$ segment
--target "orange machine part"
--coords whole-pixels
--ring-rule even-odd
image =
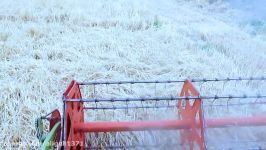
[[[189,122],[190,129],[182,129],[180,132],[181,142],[184,150],[185,149],[191,149],[189,150],[197,149],[204,150],[206,149],[204,135],[204,123],[202,110],[201,105],[201,99],[181,99],[177,101],[178,113],[179,119],[188,122]],[[189,80],[186,80],[181,91],[180,96],[199,96],[199,93],[193,85]],[[194,148],[195,144],[199,147],[198,148]]]
[[[164,129],[168,130],[176,129],[180,129],[180,136],[183,149],[189,149],[191,150],[196,149],[205,150],[206,148],[204,134],[204,128],[205,126],[209,128],[224,127],[235,125],[240,126],[255,126],[266,125],[266,116],[231,118],[210,119],[204,120],[202,109],[202,103],[201,99],[193,99],[189,100],[179,99],[177,103],[179,120],[138,121],[132,122],[84,122],[84,117],[83,102],[72,102],[68,101],[65,105],[65,132],[64,130],[66,136],[64,142],[66,142],[65,150],[84,150],[85,139],[84,132],[108,132],[131,131],[136,131],[151,130]],[[64,98],[69,99],[81,99],[81,95],[79,86],[76,81],[72,81],[64,94]],[[199,93],[190,81],[186,80],[181,91],[180,96],[199,96]],[[56,111],[53,115],[59,117]]]
[[[60,113],[58,109],[56,109],[51,113],[51,117],[49,121],[50,121],[50,123],[49,130],[51,131],[54,126],[57,122],[61,122],[61,118]],[[54,142],[58,142],[60,141],[61,131],[61,126],[58,131],[57,129],[57,131],[56,136]]]
[[[114,132],[131,131],[135,131],[154,130],[165,130],[182,129],[189,128],[188,123],[189,125],[189,123],[185,121],[175,120],[159,120],[157,121],[137,121],[131,122],[133,121],[117,122],[89,122],[77,124],[76,123],[74,127],[75,131],[80,132]]]
[[[133,121],[135,122],[130,121],[116,122],[117,121],[109,122],[105,121],[97,122],[88,122],[76,124],[73,127],[76,132],[113,132],[134,131],[155,130],[161,130],[186,129],[190,129],[190,122],[187,121],[189,120],[159,120],[155,121]],[[210,119],[206,119],[205,122],[207,128],[221,128],[233,126],[265,126],[266,124],[266,116],[253,116],[249,117],[242,117],[240,118],[236,117],[228,118]],[[200,127],[200,122],[197,121],[197,127]]]
[[[165,129],[165,123],[169,125],[168,128],[177,129],[178,127],[182,130],[180,134],[184,149],[188,149],[193,150],[195,142],[198,146],[200,150],[205,150],[204,130],[203,117],[201,105],[201,99],[197,99],[195,100],[178,100],[177,106],[179,110],[178,117],[179,115],[180,120],[175,121],[171,122],[146,122],[119,123],[108,122],[104,123],[96,124],[84,123],[84,117],[83,102],[66,102],[65,111],[65,134],[66,150],[75,150],[84,149],[84,145],[85,139],[84,132],[88,132],[90,129],[95,131],[95,127],[99,129],[98,131],[104,131],[108,132],[117,130],[118,131],[148,130],[151,129]],[[81,99],[81,95],[79,86],[76,81],[73,80],[66,90],[64,94],[64,98],[69,99]],[[189,80],[184,83],[180,96],[199,96],[199,92],[195,88]],[[126,126],[131,123],[131,129]],[[134,126],[132,129],[132,124]],[[190,104],[192,101],[192,105]],[[93,125],[99,126],[97,127]]]
[[[65,107],[65,132],[66,138],[64,142],[65,142],[65,144],[66,150],[77,150],[84,149],[85,136],[83,132],[75,132],[73,126],[78,123],[83,123],[84,121],[83,102],[66,102]],[[76,81],[73,80],[68,87],[63,96],[64,96],[65,99],[82,99],[81,94],[79,86]]]

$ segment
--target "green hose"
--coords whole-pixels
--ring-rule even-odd
[[[52,143],[55,138],[57,131],[58,130],[60,126],[60,122],[57,122],[52,129],[48,134],[45,139],[41,146],[40,150],[52,150],[53,148],[53,144],[55,143]]]

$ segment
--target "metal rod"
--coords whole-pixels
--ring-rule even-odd
[[[182,79],[180,80],[159,80],[141,81],[107,81],[96,81],[82,82],[78,82],[79,85],[93,85],[104,84],[108,85],[113,84],[131,84],[148,83],[181,83],[186,81],[186,79]],[[209,82],[226,81],[243,81],[260,80],[266,80],[266,79],[263,75],[262,77],[246,77],[228,78],[214,78],[204,79],[206,78],[200,79],[187,79],[190,80],[192,82]]]
[[[235,96],[231,95],[225,96],[216,96],[218,95],[212,96],[184,96],[160,97],[151,97],[127,98],[94,98],[76,99],[64,99],[64,101],[69,102],[116,102],[120,101],[121,102],[138,101],[155,101],[168,100],[175,101],[173,100],[178,100],[187,99],[185,100],[194,99],[232,99],[241,98],[245,99],[250,98],[266,98],[266,95],[256,95],[248,96],[244,94],[244,95]]]
[[[114,145],[98,146],[84,147],[84,149],[121,149],[136,148],[138,147],[143,148],[156,147],[165,146],[169,147],[170,146],[180,146],[183,144],[179,143],[163,143],[159,144],[142,144],[126,145]],[[236,144],[251,143],[266,143],[265,141],[251,141],[246,140],[242,141],[230,141],[220,142],[223,144],[232,143]],[[252,148],[252,150],[260,150],[262,149],[256,148]],[[232,148],[228,148],[228,150],[234,150],[232,149],[237,150],[233,148]],[[241,150],[244,148],[239,148],[239,150]]]
[[[207,119],[206,122],[206,127],[209,128],[223,127],[234,126],[265,126],[266,124],[266,116],[253,116],[249,117],[233,118],[213,119]]]
[[[105,84],[109,84],[107,85],[114,84],[131,84],[146,83],[176,83],[180,82],[181,83],[186,81],[184,80],[163,80],[159,81],[157,80],[154,80],[150,81],[98,81],[82,82],[78,82],[79,85],[92,85]]]
[[[168,148],[174,146],[180,146],[183,144],[179,143],[165,143],[161,144],[142,144],[126,145],[116,145],[100,146],[84,147],[84,149],[92,149],[90,150],[97,149],[133,149],[138,147],[141,148],[145,148],[160,147],[164,147],[164,146]],[[261,142],[265,143],[265,141],[239,141],[235,142],[229,141],[228,142],[236,144],[249,143],[254,142],[252,143]],[[258,146],[257,148],[253,148],[245,149],[246,150],[266,150],[264,149],[263,149]],[[244,148],[227,148],[229,149],[225,149],[228,150],[241,150]]]
[[[74,124],[74,130],[77,132],[111,132],[130,131],[134,131],[155,130],[163,130],[184,129],[189,129],[190,127],[190,120],[160,120],[158,121],[141,121],[129,122],[131,121],[125,122],[92,122],[80,123]],[[261,126],[266,125],[266,116],[260,116],[254,117],[256,116],[252,117],[231,118],[213,119],[206,119],[206,127],[209,128],[220,128],[232,126]]]
[[[228,107],[233,106],[237,106],[252,105],[265,105],[266,103],[266,102],[252,102],[248,103],[244,103],[232,104],[208,104],[206,105],[205,103],[204,107],[225,107],[226,105],[226,107],[230,106]]]
[[[156,106],[116,106],[112,107],[108,106],[104,107],[83,107],[83,109],[100,110],[98,109],[102,110],[106,110],[111,109],[111,110],[122,109],[135,109],[148,108],[146,109],[153,108],[175,108],[178,106],[174,105],[158,105]]]
[[[139,147],[140,148],[156,147],[160,147],[164,146],[169,148],[169,147],[181,145],[181,143],[164,143],[162,144],[142,144],[126,145],[118,145],[102,146],[88,147],[84,147],[84,149],[104,149],[102,148],[107,149],[131,149]]]
[[[112,109],[110,110],[126,109],[135,109],[148,108],[146,109],[153,108],[177,108],[177,106],[176,105],[172,105],[168,104],[166,105],[149,106],[116,106],[112,107],[108,106],[96,107],[98,106],[94,107],[93,106],[91,107],[83,107],[83,109],[98,110],[108,110]],[[231,104],[204,104],[204,107],[225,107],[236,106],[253,105],[265,105],[266,103],[266,102],[250,102],[252,103],[247,103]]]
[[[48,116],[52,114],[52,112],[49,113],[43,116],[41,116],[42,119],[46,119]]]
[[[266,150],[266,148],[260,148],[259,146],[256,148],[245,148],[247,147],[243,148],[245,147],[239,148],[234,148],[222,149],[225,150],[244,150],[242,149],[247,150]]]
[[[74,125],[74,130],[77,132],[110,132],[129,131],[135,131],[154,130],[166,129],[170,130],[179,129],[184,129],[188,128],[189,124],[189,121],[187,120],[181,120],[183,121],[177,120],[166,120],[164,121],[146,121],[126,122],[95,122],[79,123]]]
[[[66,131],[67,133],[66,125],[67,127],[66,120],[66,107],[67,107],[65,102],[64,99],[66,99],[66,98],[63,94],[62,100],[63,99],[63,109],[62,107],[63,111],[62,123],[63,121],[62,128],[61,137],[61,141],[65,142],[66,140]]]

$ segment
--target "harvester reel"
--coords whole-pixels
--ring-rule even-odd
[[[198,91],[194,83],[199,83],[202,90],[202,84],[215,83],[220,86],[232,82],[266,82],[266,77],[251,77],[249,78],[230,78],[198,79],[151,81],[103,81],[77,82],[74,80],[70,83],[63,95],[63,101],[62,122],[59,111],[55,110],[49,114],[38,119],[36,123],[37,132],[37,136],[40,141],[45,143],[50,142],[59,142],[63,144],[61,148],[67,150],[102,149],[121,149],[156,148],[160,148],[160,144],[164,144],[174,149],[187,149],[191,150],[195,149],[204,150],[208,149],[209,144],[207,136],[207,129],[216,129],[220,130],[235,127],[247,127],[266,126],[266,118],[265,114],[261,115],[237,116],[231,115],[225,117],[224,115],[229,115],[222,112],[222,115],[218,117],[204,115],[206,110],[212,110],[213,107],[232,107],[242,111],[241,106],[261,105],[266,104],[266,93],[253,94],[234,95],[235,93],[223,95],[217,95],[217,93],[212,93],[208,85],[207,95],[202,95],[202,91]],[[174,114],[174,119],[154,120],[150,120],[120,121],[85,121],[85,112],[90,111],[90,115],[100,113],[106,110],[115,112],[116,111],[121,113],[123,109],[127,114],[129,109],[162,109],[170,109]],[[170,132],[175,129],[179,134],[172,141],[176,143],[157,143],[154,145],[129,144],[125,143],[114,145],[107,140],[116,141],[116,139],[102,139],[98,140],[98,135],[107,133],[130,132],[130,135],[137,131],[150,132],[154,130],[167,130]],[[108,95],[108,86],[114,86],[113,91],[118,89],[120,94],[120,87],[131,87],[131,92],[133,87],[140,84],[154,84],[154,97],[150,95],[146,97],[139,96],[131,97],[104,97],[103,95]],[[169,88],[174,83],[181,83],[182,87],[179,94],[169,95],[160,93],[165,96],[159,96],[155,89],[158,89],[157,84],[169,84]],[[43,119],[48,119],[50,123],[48,136],[44,136],[44,130]],[[97,86],[107,87],[105,92],[102,87],[97,93]],[[236,100],[236,103],[228,103],[228,100]],[[97,139],[93,142],[92,136]],[[166,86],[162,91],[167,91]],[[218,104],[214,104],[214,101],[218,101]],[[138,88],[142,87],[147,88],[144,86],[137,86]],[[135,140],[139,143],[139,138]],[[263,88],[258,90],[262,91],[264,87]],[[209,95],[210,92],[214,95]]]

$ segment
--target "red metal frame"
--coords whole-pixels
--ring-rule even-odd
[[[84,149],[85,136],[83,132],[75,132],[73,126],[75,125],[73,124],[83,123],[84,121],[84,117],[83,102],[66,102],[65,111],[65,131],[66,138],[64,142],[66,142],[65,144],[66,150],[77,150]],[[76,81],[73,80],[68,87],[63,96],[64,96],[65,99],[78,99],[82,98],[79,86]]]
[[[136,121],[132,122],[128,121],[124,122],[91,122],[79,123],[75,124],[73,128],[74,128],[75,132],[112,132],[133,131],[155,130],[163,130],[184,129],[191,129],[191,122],[188,120],[159,120],[157,121]],[[214,119],[206,119],[205,123],[207,128],[222,128],[230,126],[262,126],[266,125],[266,116],[258,116],[254,117],[244,117],[238,118],[234,117],[230,118]],[[200,127],[200,124],[197,120],[196,125],[196,127]]]
[[[60,113],[58,109],[56,109],[51,113],[51,117],[49,121],[50,121],[49,128],[50,132],[56,123],[61,121],[61,118]],[[61,127],[58,128],[60,129],[58,129],[55,137],[54,142],[58,142],[60,141],[61,133]]]
[[[127,122],[84,122],[84,117],[83,102],[66,102],[64,115],[65,121],[65,140],[66,144],[65,148],[68,150],[83,150],[84,148],[85,137],[84,134],[86,132],[108,132],[131,131],[156,130],[159,129],[168,130],[177,129],[181,129],[180,134],[183,145],[183,149],[189,149],[191,150],[196,149],[205,150],[206,148],[204,134],[204,125],[209,128],[225,127],[230,125],[247,126],[251,125],[253,126],[266,125],[266,116],[256,117],[227,118],[215,119],[207,119],[204,123],[204,119],[202,109],[202,103],[201,99],[197,99],[193,100],[178,100],[177,105],[179,109],[178,117],[181,119],[177,120],[143,121]],[[79,86],[76,81],[72,81],[64,94],[64,98],[69,99],[81,99],[81,94]],[[184,84],[180,94],[180,96],[199,96],[199,93],[193,85],[188,79]],[[198,147],[194,147],[196,143]]]
[[[204,130],[203,115],[201,105],[201,99],[197,99],[193,100],[193,99],[188,100],[184,99],[180,99],[177,103],[178,111],[178,115],[180,119],[181,120],[189,122],[190,129],[182,129],[180,132],[181,142],[184,149],[187,149],[188,146],[190,150],[194,150],[194,142],[196,142],[198,146],[197,150],[198,149],[202,150],[206,149],[205,147]],[[180,96],[199,96],[199,93],[193,85],[189,80],[186,80],[181,91]],[[197,127],[197,122],[199,123]]]

